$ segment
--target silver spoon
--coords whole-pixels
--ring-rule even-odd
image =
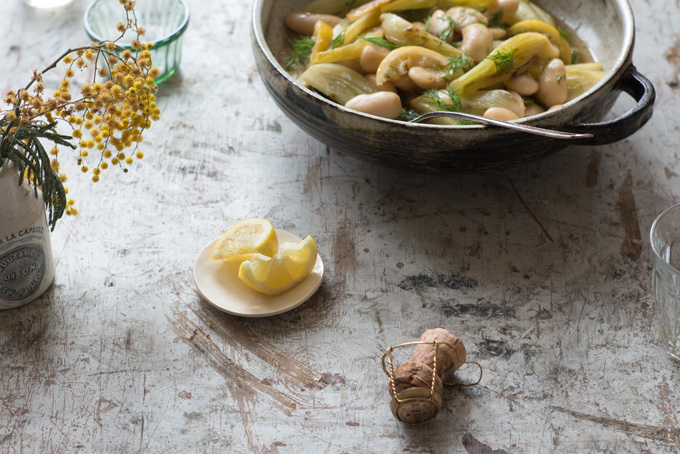
[[[559,131],[521,124],[513,123],[474,115],[460,112],[444,111],[438,111],[436,112],[428,112],[408,122],[411,123],[420,123],[433,118],[442,117],[449,117],[473,121],[487,125],[491,125],[520,131],[532,134],[559,139],[573,139],[590,138],[594,136],[589,133],[582,134]]]

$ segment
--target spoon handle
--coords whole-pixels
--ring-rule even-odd
[[[479,116],[460,112],[444,111],[438,111],[436,112],[428,112],[408,122],[411,123],[420,123],[433,118],[442,117],[449,117],[473,121],[487,125],[491,125],[520,131],[532,134],[559,139],[580,139],[594,137],[589,133],[583,134],[552,130],[528,125],[520,124],[498,120]]]

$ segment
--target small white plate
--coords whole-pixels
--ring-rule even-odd
[[[249,287],[238,278],[238,273],[240,262],[225,262],[221,260],[214,260],[209,257],[217,238],[203,248],[196,258],[193,271],[195,282],[199,292],[204,299],[218,309],[233,315],[248,317],[262,317],[276,315],[294,309],[310,298],[319,287],[323,279],[324,267],[321,257],[317,254],[316,264],[308,277],[296,286],[281,295],[270,296],[256,291]],[[302,239],[288,232],[276,229],[276,233],[280,243],[289,242],[300,242]]]

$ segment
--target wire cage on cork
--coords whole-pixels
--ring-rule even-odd
[[[390,405],[391,410],[396,419],[403,423],[414,425],[424,424],[435,418],[441,409],[442,401],[443,386],[474,386],[481,382],[483,371],[482,367],[479,363],[472,361],[466,361],[465,347],[459,339],[447,331],[442,329],[426,331],[419,341],[403,343],[395,346],[389,347],[382,357],[382,366],[384,371],[389,378],[389,390],[392,397]],[[478,366],[480,371],[477,381],[473,383],[463,383],[445,380],[463,364],[474,364]],[[392,354],[395,349],[403,348],[417,346],[417,348],[410,361],[401,364],[395,373]],[[442,341],[435,338],[449,337],[452,341]],[[400,374],[404,376],[410,375],[407,380],[399,379]],[[423,340],[434,336],[435,340]]]

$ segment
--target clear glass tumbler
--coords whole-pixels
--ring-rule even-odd
[[[189,18],[189,9],[186,0],[145,0],[136,2],[135,9],[138,25],[147,30],[141,41],[154,43],[151,52],[152,66],[160,68],[160,74],[155,83],[160,83],[172,76],[177,70],[180,63],[182,51],[182,36],[188,26]],[[93,41],[106,41],[115,39],[120,35],[115,26],[120,22],[125,22],[126,17],[124,9],[118,0],[96,0],[86,11],[84,21],[86,32]],[[129,33],[119,44],[127,49],[135,37],[133,33]]]
[[[42,9],[53,8],[64,6],[69,4],[74,0],[23,0],[23,2],[29,6],[36,8]]]
[[[663,343],[666,350],[675,360],[680,360],[680,204],[666,210],[658,216],[651,227],[650,236],[651,245],[654,257],[654,264],[652,282],[657,308],[658,319]]]

